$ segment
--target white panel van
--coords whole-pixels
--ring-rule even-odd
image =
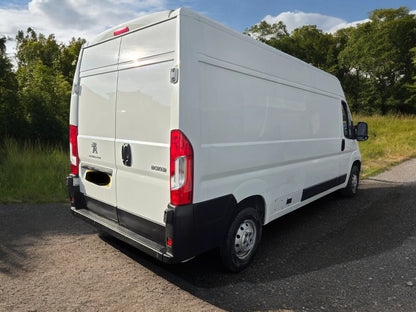
[[[251,261],[258,247],[263,226],[283,215],[337,190],[351,196],[357,192],[361,162],[357,141],[367,139],[367,126],[364,122],[354,126],[340,83],[335,77],[299,60],[185,8],[145,16],[118,26],[99,35],[81,49],[72,90],[70,117],[70,149],[71,173],[67,179],[73,213],[112,235],[165,262],[182,262],[213,248],[220,248],[222,260],[226,268],[235,272],[244,269]]]

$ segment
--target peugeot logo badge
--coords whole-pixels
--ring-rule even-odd
[[[94,154],[98,154],[98,150],[97,148],[98,146],[96,142],[93,142],[91,145],[92,149],[92,153]]]

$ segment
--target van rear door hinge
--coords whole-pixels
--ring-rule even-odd
[[[178,76],[179,72],[178,67],[175,67],[170,69],[170,81],[172,84],[176,84],[178,81]]]
[[[81,93],[81,86],[77,83],[78,84],[74,84],[73,89],[73,93],[77,95],[80,95]]]

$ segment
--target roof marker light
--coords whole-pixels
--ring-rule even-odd
[[[126,25],[126,27],[119,29],[115,31],[114,32],[114,36],[117,36],[121,34],[125,33],[129,31],[129,29]]]

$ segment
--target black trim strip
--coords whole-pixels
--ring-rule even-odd
[[[161,245],[165,245],[165,227],[161,225],[140,217],[129,213],[121,209],[117,208],[117,213],[120,225],[153,241]]]
[[[92,211],[99,215],[111,220],[118,222],[116,208],[112,206],[99,201],[86,196],[85,195],[86,205],[87,209]]]
[[[120,209],[85,196],[87,204],[87,209],[95,213],[100,216],[113,221],[126,228],[161,245],[165,245],[165,227],[161,225],[140,217],[127,212]]]
[[[315,196],[328,190],[339,185],[343,184],[346,180],[347,174],[338,177],[324,182],[310,187],[303,190],[301,201],[303,201]]]

